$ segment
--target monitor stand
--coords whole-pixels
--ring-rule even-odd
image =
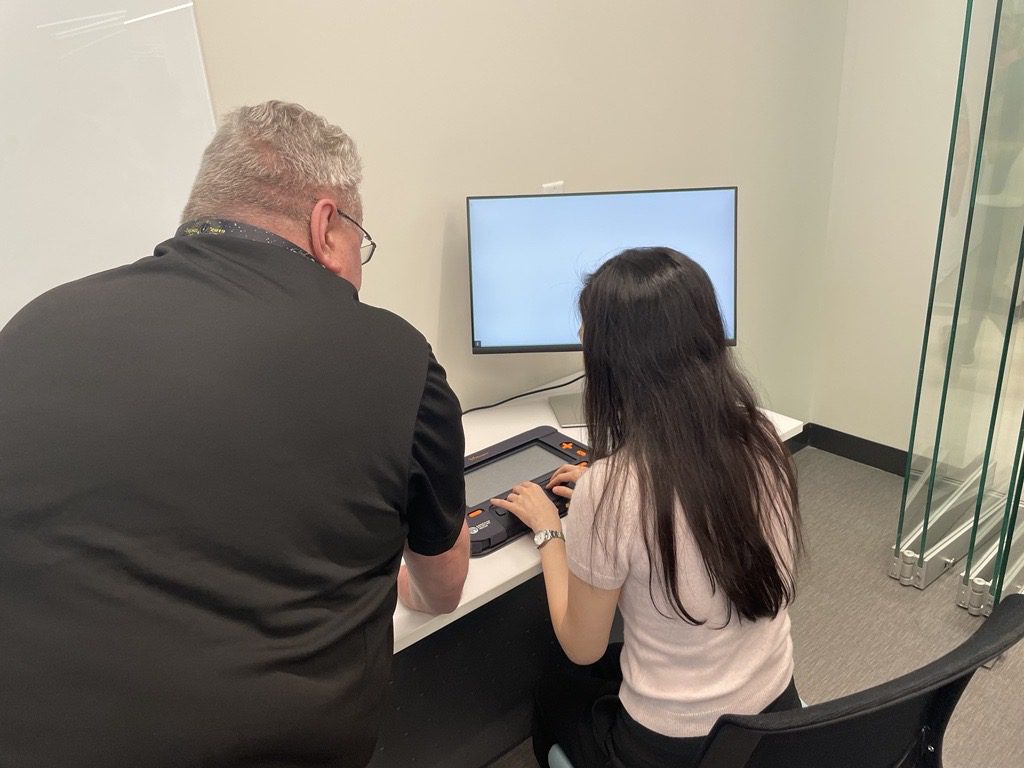
[[[582,393],[574,393],[552,396],[547,400],[550,405],[560,426],[564,428],[585,426],[583,408]]]

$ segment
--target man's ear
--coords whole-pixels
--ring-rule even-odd
[[[309,229],[311,252],[315,259],[328,270],[336,274],[340,273],[344,267],[341,257],[340,244],[336,228],[332,226],[337,215],[335,203],[329,199],[324,198],[317,201],[311,212]]]

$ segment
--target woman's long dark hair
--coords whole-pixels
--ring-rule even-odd
[[[681,598],[677,578],[680,557],[676,549],[677,512],[680,508],[700,551],[713,590],[721,589],[742,620],[776,616],[795,596],[795,555],[802,550],[795,476],[789,456],[768,419],[758,410],[752,388],[732,361],[713,285],[702,267],[684,255],[667,248],[639,248],[621,252],[588,277],[580,297],[586,379],[585,410],[594,459],[613,457],[605,491],[621,486],[628,472],[638,480],[640,525],[651,564],[651,579],[657,572],[673,610],[689,624],[703,624],[705,620],[689,614]],[[598,505],[597,518],[608,513],[605,492]]]

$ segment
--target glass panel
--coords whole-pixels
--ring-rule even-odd
[[[1024,350],[1020,341],[1024,304],[1021,287],[1024,262],[1024,5],[980,2],[969,4],[953,135],[929,308],[897,546],[907,555],[892,566],[902,580],[922,588],[966,554],[960,601],[976,612],[979,598],[998,597],[1006,576],[1007,589],[1017,589],[1016,580],[1024,577],[1024,544],[1012,541],[1024,476],[1020,466],[1024,445]]]
[[[972,426],[962,418],[971,408],[958,407],[950,425],[945,424],[946,401],[950,398],[950,373],[963,294],[965,273],[979,271],[970,264],[977,254],[968,247],[975,199],[978,188],[986,98],[990,76],[997,1],[968,3],[946,181],[922,354],[922,358],[895,553],[907,548],[916,553],[918,566],[922,562],[930,522],[933,534],[941,536],[973,509],[981,471],[980,449],[972,456],[966,449],[965,432]],[[964,382],[953,381],[953,400],[963,400]],[[930,516],[931,510],[940,510],[940,515]]]
[[[996,571],[993,575],[990,592],[996,603],[1003,595],[1024,592],[1024,532],[1015,538],[1014,534],[1017,521],[1021,519],[1020,510],[1024,480],[1024,467],[1021,460],[1024,453],[1024,417],[1022,417],[1017,443],[1016,464],[1013,471],[1005,505],[1006,513],[999,543],[1000,554],[996,558]]]
[[[1001,565],[1001,576],[997,583],[993,585],[993,596],[996,603],[1008,594],[1024,594],[1024,531],[1021,531],[1019,536],[1015,539],[1011,536],[1012,546],[1008,548],[1007,555]],[[1015,519],[1021,519],[1024,515],[1019,514],[1020,509],[1018,505],[1018,514]]]
[[[1020,494],[1022,439],[1024,435],[1024,352],[1020,345],[1022,308],[1021,274],[1024,257],[1024,70],[1024,10],[1019,5],[1005,5],[1002,15],[994,62],[982,172],[982,182],[976,203],[985,228],[980,251],[990,273],[974,286],[975,301],[965,331],[963,353],[967,357],[988,345],[997,346],[1000,334],[1003,352],[999,374],[1004,387],[997,387],[998,410],[993,413],[991,433],[986,451],[987,500],[1000,500],[1003,518],[996,543],[985,548],[980,524],[973,532],[964,581],[976,577],[991,581],[991,594],[997,598],[1003,570],[1010,564],[1013,527]],[[989,552],[997,550],[995,558],[983,556],[984,570],[974,569],[974,551]],[[1001,330],[998,326],[1000,310],[1003,314]]]
[[[990,471],[990,447],[1005,352],[1005,324],[1020,243],[1022,207],[1013,205],[1013,192],[1006,189],[1009,168],[1016,156],[1006,147],[1010,130],[1004,96],[1008,69],[997,65],[1011,45],[1020,45],[1012,36],[1000,35],[1001,19],[994,26],[978,148],[961,270],[961,279],[951,325],[946,331],[949,337],[947,380],[941,413],[936,466],[945,469],[942,477],[955,479],[963,489],[963,502],[953,506],[925,508],[921,548],[922,558],[927,557],[930,542],[935,543],[985,506],[984,484]],[[963,556],[964,550],[943,553],[948,557]],[[970,101],[973,95],[965,89],[963,100]]]
[[[1001,561],[1002,548],[1006,537],[1008,519],[999,526],[985,519],[990,514],[1007,519],[1012,506],[1007,502],[1012,495],[1020,468],[1021,455],[1022,417],[1024,413],[1024,347],[1021,343],[1021,319],[1024,313],[1021,302],[1022,272],[1024,268],[1024,230],[1016,234],[1018,246],[1008,296],[1002,343],[1003,348],[996,392],[998,407],[993,413],[989,441],[987,446],[981,492],[978,497],[975,518],[964,576],[964,584],[976,576],[990,582],[993,578],[995,565]],[[1021,218],[1024,210],[1024,173],[1015,181],[1022,206],[1017,206],[1017,219]],[[974,569],[975,550],[980,550],[980,570]],[[998,548],[1000,556],[991,556]],[[994,539],[999,530],[999,539]]]
[[[1018,592],[1024,592],[1024,529],[1015,539],[1014,534],[1017,522],[1021,518],[1020,511],[1024,481],[1024,420],[1024,408],[1022,408],[1020,427],[1017,436],[1017,446],[1014,467],[1010,477],[1010,484],[1007,491],[1006,516],[999,536],[998,553],[995,559],[995,571],[992,575],[990,592],[994,601],[998,602],[1002,595]],[[1017,399],[1024,399],[1024,392],[1017,391]],[[1022,336],[1017,328],[1016,339]],[[1024,294],[1018,294],[1020,300]],[[1017,312],[1018,316],[1024,312]]]

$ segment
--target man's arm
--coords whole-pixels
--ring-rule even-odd
[[[413,440],[406,516],[408,532],[404,554],[405,564],[399,572],[398,587],[399,598],[409,609],[433,613],[449,613],[457,608],[468,571],[470,544],[465,515],[464,458],[464,439],[459,402],[447,382],[444,370],[430,352],[427,372]]]
[[[454,546],[446,552],[432,556],[418,554],[406,546],[404,555],[405,563],[400,570],[398,582],[399,598],[404,605],[412,610],[434,613],[450,613],[456,609],[460,601],[463,587],[468,571],[470,549],[468,527],[464,522]]]

